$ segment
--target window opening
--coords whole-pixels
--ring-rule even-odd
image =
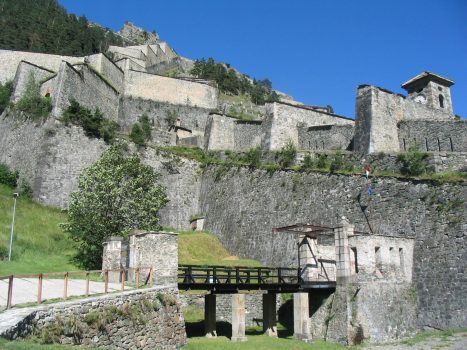
[[[439,97],[439,104],[441,108],[444,108],[444,99],[443,95],[440,94]]]

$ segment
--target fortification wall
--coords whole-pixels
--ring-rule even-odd
[[[68,106],[70,98],[73,98],[83,106],[92,109],[98,108],[103,113],[104,117],[118,122],[118,116],[119,96],[117,90],[106,82],[94,71],[85,65],[80,65],[74,67],[65,62],[61,66],[58,75],[56,89],[52,93],[53,108],[51,113],[56,117],[60,117]]]
[[[234,145],[233,150],[239,152],[248,150],[256,147],[261,146],[262,128],[262,121],[249,121],[237,120],[234,124]]]
[[[80,63],[84,62],[84,57],[79,57],[63,56],[28,52],[5,50],[0,50],[0,67],[3,67],[0,71],[0,83],[5,83],[6,81],[13,80],[18,66],[21,61],[26,61],[53,71],[58,72],[62,61],[66,61],[72,64]]]
[[[130,70],[126,73],[125,80],[125,95],[139,98],[180,105],[192,106],[209,109],[215,109],[217,105],[218,92],[216,88],[206,84],[198,83],[180,79],[172,78]]]
[[[290,139],[295,145],[299,145],[298,126],[309,126],[307,127],[322,125],[353,125],[354,121],[349,118],[342,117],[298,106],[275,102],[271,104],[266,105],[266,116],[263,122],[263,132],[264,134],[262,144],[263,149],[270,151],[277,151],[287,144]]]
[[[119,67],[103,54],[97,54],[86,57],[89,65],[90,65],[106,79],[119,93],[123,92],[124,79],[124,75],[123,71]]]
[[[2,334],[10,340],[53,331],[58,334],[58,342],[65,345],[79,345],[117,349],[129,349],[129,344],[133,344],[139,349],[178,349],[186,344],[186,334],[183,316],[181,312],[177,289],[172,286],[167,287],[158,287],[147,290],[132,291],[77,301],[67,302],[35,308],[21,323]]]
[[[467,120],[431,121],[433,120],[403,120],[398,125],[400,150],[406,150],[412,145],[418,145],[421,150],[436,152],[440,151],[453,152],[467,152]]]
[[[236,119],[228,117],[224,115],[216,114],[212,114],[209,116],[207,130],[205,137],[205,145],[207,150],[233,150],[235,145],[235,135],[234,137],[235,123]]]
[[[305,174],[281,171],[271,174],[262,170],[251,171],[245,168],[228,171],[219,180],[215,168],[211,167],[205,172],[201,188],[200,211],[205,213],[205,229],[215,233],[232,254],[261,260],[265,265],[280,266],[296,266],[296,243],[291,235],[271,233],[272,228],[303,222],[335,226],[341,216],[345,216],[356,226],[356,230],[385,235],[401,235],[415,238],[413,279],[416,287],[419,312],[418,324],[439,327],[461,327],[467,324],[467,307],[463,300],[467,286],[461,282],[465,278],[466,262],[462,257],[467,253],[465,242],[467,215],[467,186],[463,184],[439,184],[427,182],[415,182],[390,178],[379,178],[371,180],[374,193],[370,198],[367,191],[367,180],[361,176],[318,174]],[[446,289],[451,292],[448,298],[445,294]],[[446,286],[441,291],[439,285]]]
[[[453,120],[453,115],[438,109],[431,109],[422,104],[406,98],[402,96],[377,87],[363,85],[357,89],[356,119],[355,126],[355,148],[357,152],[364,154],[378,152],[396,152],[400,150],[399,138],[397,124],[403,121],[407,122],[414,121],[430,120],[434,123],[440,123],[444,121]]]
[[[23,95],[25,91],[30,78],[33,77],[34,80],[39,86],[43,80],[44,81],[52,77],[55,73],[49,70],[46,70],[42,68],[27,62],[21,61],[18,66],[18,67],[13,83],[13,92],[11,98],[12,102],[17,102]]]
[[[183,105],[178,105],[130,97],[125,97],[120,100],[119,115],[119,123],[124,130],[129,132],[133,124],[136,123],[141,115],[146,114],[153,123],[155,129],[165,130],[169,130],[171,123],[175,123],[175,119],[180,118],[181,126],[191,130],[196,131],[204,132],[210,111],[206,109]]]
[[[190,216],[199,214],[198,205],[200,186],[201,188],[201,178],[199,164],[192,161],[163,154],[151,149],[141,150],[140,155],[144,163],[149,165],[155,169],[160,175],[160,182],[166,189],[169,201],[165,207],[160,210],[161,225],[165,227],[172,227],[178,229],[186,230],[190,229]]]
[[[354,127],[351,125],[322,125],[324,126],[300,127],[298,129],[298,148],[305,150],[348,150],[353,147],[352,142],[354,134]]]

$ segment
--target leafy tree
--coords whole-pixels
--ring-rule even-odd
[[[0,0],[0,47],[5,49],[20,50],[68,55],[81,56],[101,52],[105,52],[110,45],[122,46],[124,42],[122,38],[109,30],[89,23],[86,17],[70,14],[55,0]]]
[[[159,176],[151,167],[144,165],[136,154],[128,155],[125,144],[119,144],[112,146],[103,153],[99,160],[83,171],[79,178],[78,190],[70,195],[70,201],[68,213],[70,221],[62,226],[78,245],[78,252],[75,258],[76,262],[86,269],[95,269],[100,268],[102,261],[102,243],[112,235],[126,236],[131,229],[156,230],[160,229],[158,212],[168,201],[163,187],[157,183]]]
[[[47,117],[52,108],[50,97],[45,97],[41,96],[39,84],[35,80],[35,78],[31,71],[31,73],[28,77],[24,94],[16,104],[15,108],[28,114],[35,119],[39,119]]]
[[[278,101],[280,97],[272,89],[272,82],[268,79],[250,81],[247,76],[238,73],[227,64],[221,63],[216,63],[211,57],[207,60],[206,59],[196,60],[190,73],[195,76],[201,78],[215,81],[218,85],[219,88],[223,93],[235,95],[244,94],[249,94],[252,102],[259,105],[263,105],[264,103]]]

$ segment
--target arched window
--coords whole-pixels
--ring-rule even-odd
[[[443,95],[440,94],[439,97],[439,104],[441,108],[444,108],[444,99]]]

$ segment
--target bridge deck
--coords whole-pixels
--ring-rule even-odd
[[[303,292],[321,289],[334,290],[336,285],[335,281],[326,280],[310,281],[304,281],[301,277],[301,269],[294,268],[249,267],[204,266],[194,265],[179,265],[178,286],[180,290],[204,290],[219,294],[225,293],[226,294],[235,293],[241,290],[259,290],[279,293],[292,292]]]

